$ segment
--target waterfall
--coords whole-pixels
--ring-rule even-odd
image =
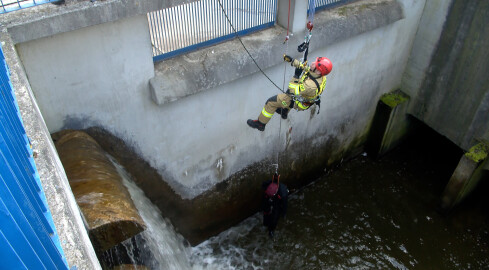
[[[123,183],[127,188],[133,201],[141,216],[148,228],[135,240],[136,244],[144,251],[151,251],[151,257],[147,254],[143,254],[143,258],[145,265],[151,269],[190,269],[189,254],[190,248],[185,245],[186,241],[183,237],[177,233],[170,222],[163,218],[159,209],[146,197],[144,193],[134,182],[131,177],[120,164],[116,163],[112,157],[111,159],[123,179]],[[130,253],[134,248],[131,243],[124,243]],[[131,259],[133,262],[137,259]]]
[[[120,175],[141,217],[147,226],[146,230],[135,237],[122,243],[129,257],[129,262],[135,265],[142,264],[150,269],[187,270],[220,269],[263,269],[255,266],[253,262],[249,262],[244,249],[236,247],[235,243],[244,236],[255,233],[258,229],[260,236],[247,245],[249,250],[257,250],[269,244],[267,234],[261,230],[261,222],[258,214],[251,217],[240,224],[209,239],[195,247],[189,246],[183,236],[177,233],[169,220],[165,219],[158,208],[148,199],[144,193],[135,183],[132,178],[116,160],[109,156]],[[254,258],[254,262],[260,259]]]

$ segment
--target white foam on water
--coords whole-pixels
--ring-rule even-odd
[[[158,208],[147,198],[142,190],[135,184],[130,175],[126,172],[124,168],[112,159],[112,160],[123,180],[123,184],[126,186],[135,205],[141,217],[147,226],[146,230],[142,233],[142,237],[145,241],[144,243],[148,245],[148,249],[152,251],[155,260],[151,262],[146,262],[151,269],[190,269],[189,256],[190,249],[185,246],[185,239],[175,231],[171,223],[163,218]]]
[[[248,219],[237,226],[205,241],[196,247],[190,247],[182,236],[176,232],[170,221],[163,218],[159,209],[146,197],[144,193],[135,183],[123,167],[110,157],[116,168],[123,179],[123,183],[127,188],[134,203],[140,215],[147,227],[141,236],[145,241],[139,244],[148,246],[144,250],[150,250],[153,256],[144,256],[154,258],[144,264],[151,269],[199,270],[210,269],[263,269],[256,267],[245,258],[245,251],[241,248],[235,247],[232,243],[236,242],[241,237],[247,234],[256,226],[260,223],[256,215]],[[126,246],[130,254],[133,246]],[[124,245],[132,245],[130,242]],[[135,263],[135,259],[130,259]],[[216,253],[216,246],[218,250]]]

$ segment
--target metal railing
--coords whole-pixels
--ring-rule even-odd
[[[47,3],[56,2],[61,1],[59,0],[0,0],[1,7],[0,11],[0,15],[1,14],[21,9],[30,7]]]
[[[24,129],[10,79],[9,71],[4,59],[3,51],[0,46],[0,247],[1,269],[69,269],[56,232],[50,211],[47,207],[46,200],[34,161],[32,150]]]
[[[359,0],[315,0],[315,10],[316,12],[321,10],[334,7],[338,5],[342,5],[347,3],[357,1],[361,1]],[[309,2],[308,7],[309,5],[310,6],[311,1],[309,0]],[[310,11],[310,7],[308,9],[308,11]]]
[[[147,14],[153,50],[153,57],[154,61],[162,60],[194,50],[205,46],[209,46],[232,38],[236,36],[226,17],[226,14],[239,36],[244,35],[273,26],[276,20],[277,0],[201,0],[195,2],[149,13]]]

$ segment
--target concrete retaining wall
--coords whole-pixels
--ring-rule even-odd
[[[277,160],[284,180],[292,187],[300,187],[299,179],[307,178],[339,161],[362,151],[378,99],[385,93],[399,88],[412,97],[408,111],[463,148],[468,149],[477,140],[489,140],[487,79],[484,73],[489,58],[485,57],[488,5],[485,1],[393,0],[363,0],[316,14],[310,57],[327,56],[333,61],[334,67],[323,94],[320,115],[315,107],[305,112],[292,112],[286,122],[274,117],[263,133],[248,128],[245,123],[247,118],[256,118],[267,98],[280,92],[259,72],[238,41],[234,40],[154,64],[152,60],[146,12],[192,1],[164,1],[108,0],[104,1],[67,1],[67,5],[47,5],[2,15],[0,39],[6,47],[6,60],[15,73],[13,78],[28,134],[35,148],[42,153],[35,163],[53,159],[45,166],[39,166],[41,177],[49,190],[57,188],[49,183],[53,177],[64,186],[66,181],[48,134],[67,128],[78,129],[101,127],[122,141],[131,157],[121,157],[128,161],[136,156],[155,173],[151,180],[145,178],[144,169],[137,169],[143,189],[160,208],[175,208],[174,212],[194,213],[177,222],[177,228],[187,228],[195,238],[205,237],[205,230],[218,232],[221,224],[230,225],[241,217],[231,217],[234,213],[249,214],[254,208],[235,204],[222,208],[218,205],[240,196],[239,202],[250,203],[254,189],[265,176],[274,172]],[[270,78],[280,86],[284,83],[283,53],[298,57],[295,47],[302,41],[305,32],[297,31],[291,38],[287,52],[283,43],[287,29],[277,26],[243,38],[244,43]],[[290,67],[285,70],[286,80],[294,73]],[[63,224],[58,221],[57,228],[63,235]],[[68,240],[87,237],[74,234]],[[180,195],[168,192],[167,184]],[[94,255],[86,246],[87,258]],[[113,141],[104,146],[117,148]],[[68,197],[75,216],[72,197]],[[50,199],[54,202],[67,194]],[[102,140],[108,136],[98,132]],[[64,243],[63,249],[74,244]],[[14,46],[22,61],[18,61]]]
[[[251,186],[244,190],[243,185],[258,185],[264,175],[272,174],[278,159],[283,179],[288,179],[291,187],[300,185],[294,179],[301,179],[362,151],[379,96],[399,88],[412,97],[408,111],[466,150],[478,140],[489,140],[489,96],[485,71],[487,66],[487,0],[365,0],[316,14],[310,57],[327,56],[334,62],[333,72],[329,75],[320,115],[315,107],[308,112],[292,112],[286,122],[274,117],[263,134],[246,126],[246,118],[256,118],[267,98],[280,92],[257,69],[236,40],[204,49],[153,65],[145,12],[192,1],[176,1],[149,0],[66,1],[67,5],[46,5],[2,15],[0,39],[5,48],[7,62],[13,71],[13,80],[27,132],[40,156],[36,160],[48,199],[56,208],[52,215],[68,215],[55,223],[69,261],[76,261],[77,253],[90,261],[77,264],[80,269],[94,262],[90,244],[78,249],[76,242],[86,242],[86,234],[80,231],[81,221],[47,130],[52,133],[66,128],[83,129],[101,127],[122,140],[129,152],[154,169],[155,177],[139,184],[147,185],[145,190],[160,207],[167,204],[170,209],[177,200],[169,193],[164,199],[160,198],[167,183],[185,199],[175,204],[202,216],[191,221],[183,219],[177,226],[192,223],[218,231],[218,223],[227,221],[216,218],[203,222],[204,217],[221,212],[228,221],[240,206],[211,208],[238,195],[242,202],[256,191]],[[281,61],[285,48],[282,44],[286,30],[278,26],[243,38],[245,44],[267,74],[278,85],[283,85],[284,66]],[[304,32],[293,33],[287,53],[298,57],[295,46],[303,40]],[[286,70],[287,78],[293,74],[291,67]],[[241,209],[244,216],[254,209]],[[203,233],[194,230],[196,237],[204,237]],[[65,192],[55,191],[63,185]],[[66,225],[66,219],[77,223]],[[20,63],[15,48],[23,61]],[[216,197],[205,192],[211,190]]]
[[[65,128],[77,129],[99,126],[122,139],[163,176],[166,181],[184,198],[193,198],[254,163],[271,159],[280,151],[289,158],[280,165],[292,169],[310,158],[310,151],[291,150],[306,147],[323,148],[328,144],[329,154],[323,164],[324,168],[341,159],[342,154],[354,148],[360,148],[365,139],[379,96],[401,86],[401,80],[425,1],[391,1],[367,0],[320,13],[315,16],[315,27],[310,57],[327,56],[333,61],[334,69],[328,79],[320,114],[314,109],[306,112],[292,112],[288,120],[281,123],[281,136],[279,141],[279,118],[274,117],[263,134],[248,128],[245,122],[247,118],[256,118],[267,98],[280,92],[255,68],[236,41],[212,47],[164,62],[167,69],[173,69],[170,79],[185,91],[202,82],[201,73],[211,73],[219,81],[207,81],[189,96],[161,106],[154,102],[150,94],[149,79],[169,71],[161,71],[159,65],[153,66],[147,24],[144,16],[137,16],[22,43],[17,46],[50,133]],[[269,31],[264,31],[242,39],[263,66],[268,76],[279,85],[283,85],[284,67],[281,60],[285,48],[278,49],[267,44],[260,47],[258,41],[271,39],[266,33],[273,33],[276,44],[282,43],[286,30],[277,26]],[[289,53],[296,56],[295,47],[303,34],[299,32],[289,46]],[[191,77],[186,72],[195,66],[205,67]],[[291,77],[293,70],[288,67],[285,77]],[[270,161],[268,170],[272,171],[274,161]],[[237,54],[229,59],[223,56]],[[182,67],[182,61],[188,63]],[[203,79],[213,78],[208,75]]]
[[[144,119],[148,115],[152,114],[151,109],[152,105],[149,100],[148,81],[154,75],[152,58],[147,21],[145,16],[141,15],[101,25],[89,27],[66,33],[62,33],[51,37],[34,40],[16,46],[27,73],[38,103],[50,132],[54,133],[66,127],[79,128],[96,125],[101,125],[112,131],[117,135],[130,139],[127,135],[138,131],[147,132],[149,125]]]
[[[489,58],[487,54],[487,48],[489,44],[489,29],[488,25],[489,3],[485,1],[428,1],[425,10],[412,54],[403,85],[406,91],[417,98],[412,104],[410,112],[439,133],[445,136],[466,151],[478,142],[489,140],[489,80],[485,73],[489,66]],[[440,12],[447,13],[449,19],[444,21],[445,16],[432,16]],[[436,30],[443,24],[443,32]],[[433,24],[434,19],[439,22]],[[429,25],[436,25],[431,29]]]

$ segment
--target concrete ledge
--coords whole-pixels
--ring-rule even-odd
[[[87,0],[83,1],[67,1],[66,4],[46,4],[1,15],[0,22],[1,27],[7,28],[12,40],[16,44],[75,30],[81,28],[114,21],[125,18],[148,13],[148,12],[158,10],[196,1],[197,0],[147,0],[143,1],[133,0],[120,0],[92,1]]]
[[[154,102],[159,105],[163,105],[204,90],[213,88],[259,71],[238,40],[234,40],[219,44],[161,62],[155,63],[155,77],[150,80],[150,89]],[[401,5],[396,0],[365,0],[328,10],[323,11],[316,14],[310,52],[355,36],[393,23],[404,18]],[[285,46],[283,42],[286,30],[279,26],[268,29],[243,37],[242,41],[255,59],[261,68],[265,69],[282,63],[282,56]],[[296,33],[290,38],[289,45],[295,47],[302,42],[305,32]],[[294,49],[292,56],[299,58],[299,53]]]

